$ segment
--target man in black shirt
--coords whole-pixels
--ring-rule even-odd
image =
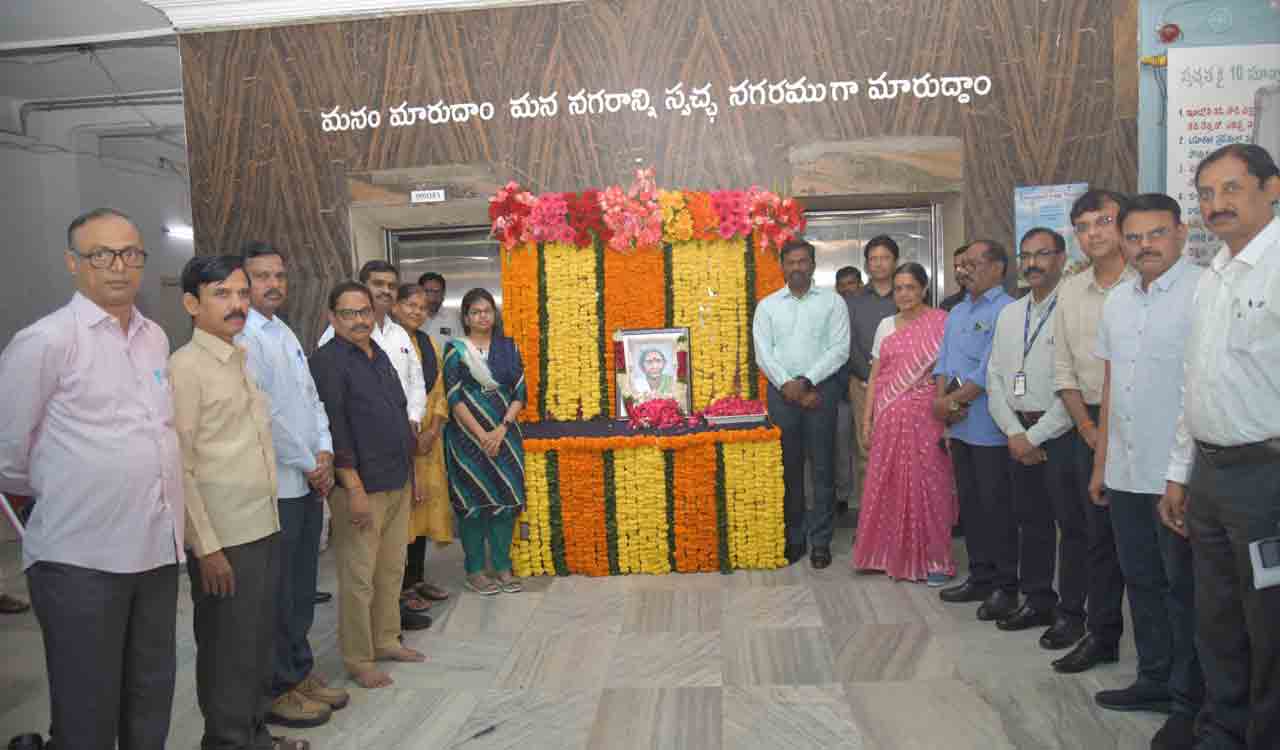
[[[330,495],[339,578],[339,641],[345,667],[353,679],[365,689],[392,685],[392,677],[374,666],[376,661],[424,661],[423,654],[400,644],[401,624],[399,594],[405,561],[410,511],[413,433],[406,412],[407,398],[389,358],[371,337],[374,316],[373,297],[366,286],[350,281],[339,284],[329,295],[329,318],[336,336],[315,352],[310,361],[312,374],[329,419],[337,484],[343,489]]]
[[[962,269],[961,262],[969,246],[967,244],[959,247],[954,251],[953,258],[954,275],[959,288],[957,292],[945,298],[939,305],[940,309],[949,312],[965,298],[968,280],[966,271]]]
[[[876,330],[882,320],[897,313],[897,307],[893,297],[893,273],[899,262],[900,251],[896,242],[886,234],[870,239],[864,249],[864,264],[871,280],[860,292],[845,297],[850,319],[850,352],[847,368],[849,373],[848,392],[853,431],[856,435],[862,419],[871,364],[871,351]],[[859,442],[857,456],[857,477],[860,485],[865,476],[869,446]]]

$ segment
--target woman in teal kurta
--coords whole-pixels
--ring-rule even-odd
[[[510,549],[515,521],[525,504],[524,457],[521,432],[516,419],[527,397],[521,358],[513,340],[502,335],[495,300],[486,289],[472,289],[463,296],[460,313],[465,336],[450,340],[444,353],[444,383],[452,419],[445,426],[444,439],[451,503],[458,517],[469,589],[485,595],[519,592],[522,587],[511,571]],[[486,574],[486,546],[492,559],[494,576]]]

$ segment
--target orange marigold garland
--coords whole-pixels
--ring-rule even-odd
[[[697,444],[676,452],[675,460],[672,503],[674,508],[675,544],[676,567],[680,572],[719,571],[719,535],[717,526],[716,465],[716,448],[714,443]]]
[[[529,402],[518,417],[525,422],[537,422],[539,418],[537,406],[542,379],[540,364],[539,291],[536,247],[531,243],[501,252],[503,295],[502,316],[505,333],[515,341],[525,366],[525,379]]]
[[[560,507],[564,539],[564,555],[569,572],[594,576],[609,576],[609,553],[605,519],[605,497],[602,452],[586,450],[558,449],[561,499]]]
[[[663,256],[661,247],[647,247],[628,252],[604,252],[604,266],[605,343],[613,353],[613,333],[619,329],[663,328],[666,313],[664,289]],[[611,414],[616,404],[616,357],[605,356],[609,392],[608,396]]]
[[[768,296],[782,287],[785,282],[781,268],[780,260],[776,251],[765,245],[763,241],[757,240],[754,249],[755,293],[757,305]],[[764,374],[760,371],[758,387],[761,401],[765,399],[768,382]]]

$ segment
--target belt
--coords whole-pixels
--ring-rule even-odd
[[[1023,412],[1019,411],[1016,414],[1024,429],[1029,429],[1035,425],[1044,415],[1045,411],[1029,411]]]
[[[1204,459],[1216,468],[1222,468],[1238,465],[1280,462],[1280,438],[1273,438],[1268,440],[1235,446],[1222,446],[1196,441],[1196,445]]]

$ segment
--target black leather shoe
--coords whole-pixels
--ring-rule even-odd
[[[940,599],[945,602],[953,603],[974,602],[980,602],[986,600],[992,592],[991,587],[973,583],[971,580],[966,580],[964,583],[942,589],[939,593]]]
[[[1054,616],[1051,610],[1036,609],[1028,601],[1010,615],[998,621],[997,626],[1000,630],[1009,632],[1020,631],[1036,627],[1052,625],[1054,621]]]
[[[1113,643],[1105,643],[1091,634],[1080,641],[1074,649],[1064,656],[1052,662],[1053,669],[1058,672],[1068,674],[1084,672],[1099,664],[1118,662],[1118,645]]]
[[[815,546],[812,551],[810,558],[811,564],[814,569],[823,569],[829,566],[832,561],[831,553],[829,547],[819,547]]]
[[[1085,635],[1085,626],[1081,620],[1074,617],[1059,615],[1048,630],[1042,635],[1039,641],[1041,647],[1047,650],[1058,650],[1068,648],[1077,643]]]
[[[977,618],[981,621],[997,621],[1011,616],[1018,608],[1018,594],[1000,590],[996,590],[990,594],[977,610]]]
[[[319,591],[314,595],[313,602],[316,604],[326,603],[332,600],[333,597],[332,593],[328,592]]]
[[[1151,750],[1193,750],[1196,740],[1194,732],[1194,717],[1180,713],[1172,713],[1164,724],[1153,737],[1150,746]]]
[[[1095,702],[1101,707],[1116,711],[1148,711],[1168,714],[1171,710],[1171,698],[1167,687],[1163,685],[1139,681],[1127,688],[1115,690],[1104,690],[1095,694]]]
[[[789,564],[793,564],[804,558],[806,551],[806,545],[802,543],[800,544],[785,544],[784,554]]]
[[[408,631],[423,630],[429,628],[432,624],[433,620],[430,616],[423,612],[417,612],[402,606],[401,609],[401,627],[403,631]]]

